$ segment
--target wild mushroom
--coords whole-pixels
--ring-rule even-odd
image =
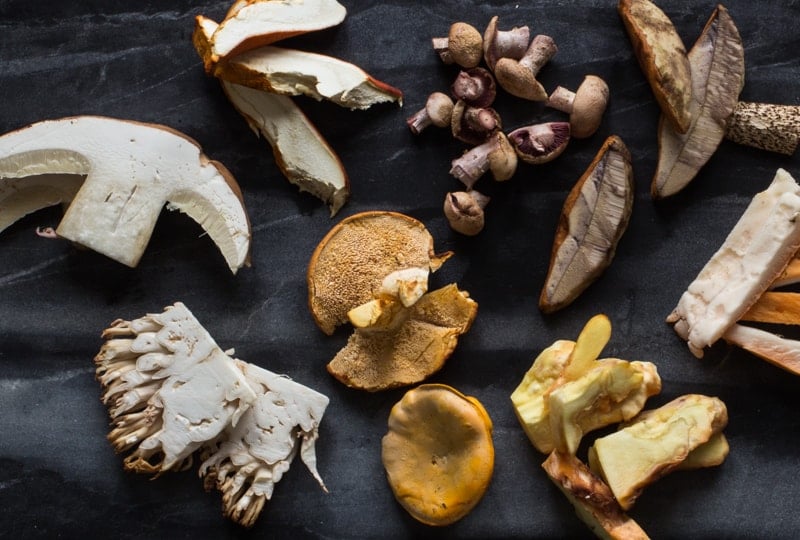
[[[483,37],[475,27],[465,22],[456,22],[451,25],[447,37],[437,37],[432,39],[432,47],[446,65],[454,63],[465,68],[474,68],[480,63],[483,52]]]
[[[468,331],[477,314],[478,305],[466,291],[460,291],[454,283],[423,295],[412,305],[406,307],[397,303],[383,312],[387,316],[363,320],[363,325],[357,326],[345,345],[327,365],[328,372],[341,383],[349,387],[374,392],[415,384],[421,382],[442,368],[457,346],[459,337]]]
[[[486,196],[474,190],[469,191],[451,192],[446,194],[443,209],[445,215],[451,228],[457,232],[468,236],[472,236],[476,235],[482,231],[484,226],[484,210],[490,199]]]
[[[511,178],[516,170],[517,164],[517,154],[505,135],[499,131],[495,131],[487,141],[464,153],[461,157],[454,159],[451,163],[450,174],[463,183],[469,191],[475,183],[485,172],[490,171],[496,181],[505,181]]]
[[[510,58],[502,58],[497,61],[494,72],[498,84],[509,93],[520,98],[536,101],[546,101],[547,93],[541,84],[536,78],[540,70],[557,52],[557,46],[551,37],[544,35],[537,35],[531,42],[522,58],[518,60]]]
[[[163,207],[185,213],[200,224],[219,248],[233,273],[249,262],[250,227],[237,182],[225,167],[204,155],[197,142],[166,126],[94,116],[78,116],[40,122],[0,136],[0,205],[7,205],[6,197],[14,197],[14,205],[22,204],[21,211],[11,211],[11,216],[17,216],[63,200],[63,188],[55,187],[53,199],[41,198],[42,181],[58,183],[70,174],[67,191],[71,194],[75,186],[74,176],[86,177],[56,230],[57,235],[132,267],[139,263]],[[29,178],[35,179],[30,191],[24,187]]]
[[[570,138],[570,124],[565,122],[551,122],[547,123],[536,124],[515,129],[508,134],[508,138],[520,159],[528,164],[541,164],[551,161],[561,155],[566,148]]]
[[[547,314],[569,305],[592,283],[597,279],[612,262],[618,243],[628,225],[633,203],[633,174],[630,154],[622,140],[616,136],[609,136],[587,169],[570,192],[565,202],[555,236],[549,269],[539,300],[539,308]]]
[[[424,107],[407,119],[407,123],[412,133],[417,134],[421,133],[425,128],[431,125],[438,127],[447,127],[451,125],[451,118],[454,105],[452,99],[447,95],[441,92],[433,92],[428,98]]]
[[[463,100],[468,106],[480,108],[488,107],[494,102],[496,95],[496,85],[495,80],[490,71],[480,67],[476,67],[466,70],[460,71],[451,87],[452,95],[458,100]]]
[[[327,334],[332,334],[336,326],[348,322],[348,312],[382,294],[399,297],[405,305],[412,305],[427,289],[427,278],[429,273],[436,270],[451,256],[450,252],[437,255],[433,249],[433,238],[422,223],[408,216],[394,212],[372,211],[353,215],[336,224],[318,244],[311,257],[307,271],[308,301],[313,318],[321,330]],[[404,294],[401,290],[410,286],[410,294]]]
[[[618,10],[633,46],[638,62],[648,81],[662,112],[678,133],[686,133],[692,120],[690,107],[692,98],[692,76],[684,45],[671,21],[664,12],[649,0],[619,0]]]
[[[594,134],[599,127],[609,99],[609,90],[607,84],[599,77],[592,75],[587,75],[577,90],[573,92],[561,86],[557,87],[548,98],[546,105],[566,113],[570,115],[570,129],[572,137],[581,138],[587,138]]]
[[[328,28],[340,24],[346,16],[346,8],[334,0],[289,0],[278,2],[267,0],[252,0],[232,8],[208,41],[209,55],[202,55],[206,69],[210,72],[217,63],[247,51],[287,38],[309,32]]]
[[[786,155],[793,155],[800,141],[800,106],[794,105],[780,105],[764,103],[738,102],[729,123],[725,136],[729,140],[741,144]]]
[[[496,131],[500,130],[502,126],[500,117],[496,110],[490,107],[477,108],[469,106],[463,101],[460,100],[454,104],[450,119],[451,132],[454,138],[472,145],[478,145],[484,142]]]
[[[484,31],[483,40],[484,59],[490,70],[494,71],[497,61],[501,58],[509,58],[517,60],[521,59],[524,55],[528,47],[530,40],[530,31],[527,25],[520,27],[515,27],[510,30],[502,31],[498,29],[498,16],[493,16]]]
[[[492,422],[487,412],[477,399],[466,396],[449,386],[438,384],[427,384],[408,391],[392,409],[388,421],[388,433],[383,437],[381,455],[388,482],[398,502],[417,520],[428,525],[439,526],[449,525],[463,518],[477,505],[488,488],[494,470],[494,449],[492,441]]]

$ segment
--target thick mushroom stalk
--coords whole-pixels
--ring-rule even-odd
[[[450,174],[463,183],[469,190],[485,172],[491,171],[496,181],[504,181],[510,179],[516,170],[517,164],[517,154],[505,135],[498,130],[485,142],[473,148],[451,162]]]
[[[794,105],[778,105],[762,103],[738,102],[729,123],[725,137],[733,142],[765,150],[788,155],[794,154],[800,140],[800,106]]]
[[[432,39],[432,45],[435,51],[445,64],[456,64],[465,68],[475,68],[481,61],[483,50],[483,38],[479,31],[470,24],[462,22],[456,22],[451,25],[447,37],[436,37]]]
[[[462,234],[469,236],[473,236],[482,231],[485,221],[484,214],[484,210],[491,198],[474,190],[469,191],[451,192],[446,194],[443,210],[446,217],[452,229]]]
[[[437,127],[445,127],[450,125],[454,105],[452,99],[447,95],[441,92],[434,92],[428,98],[424,107],[407,119],[407,124],[412,133],[416,134],[420,133],[429,126],[433,125]]]
[[[41,184],[41,174],[57,181],[67,175],[81,175],[86,177],[56,230],[58,235],[132,267],[138,264],[164,206],[187,214],[201,225],[219,248],[233,273],[249,261],[250,228],[238,185],[230,173],[223,165],[208,158],[194,140],[166,126],[94,116],[80,116],[40,122],[0,136],[0,206],[9,197],[18,197],[18,190],[10,187],[26,184],[28,177]],[[58,196],[51,204],[59,202]]]
[[[570,138],[570,124],[566,122],[550,122],[517,128],[508,134],[508,138],[520,159],[527,163],[534,164],[539,164],[551,161],[560,155],[566,148]]]
[[[547,93],[542,85],[535,79],[541,69],[557,52],[557,46],[551,37],[544,35],[537,35],[531,42],[524,56],[518,61],[511,58],[502,58],[497,61],[494,71],[498,84],[508,92],[517,97],[535,101],[546,101]]]
[[[501,58],[521,59],[524,55],[530,42],[530,31],[528,26],[516,27],[506,31],[502,31],[498,29],[498,16],[493,16],[488,25],[483,36],[484,59],[490,70],[494,71],[497,61]]]
[[[576,138],[584,138],[589,137],[595,133],[599,127],[609,99],[609,90],[607,84],[599,77],[589,74],[575,92],[560,86],[556,88],[547,100],[546,105],[566,113],[570,114],[570,127],[572,136]]]

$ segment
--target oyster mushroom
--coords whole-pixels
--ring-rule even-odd
[[[499,16],[493,16],[484,31],[483,40],[484,59],[490,70],[494,70],[497,61],[501,58],[509,58],[517,60],[521,59],[524,55],[528,47],[530,40],[530,31],[528,26],[515,27],[510,30],[503,31],[499,30],[498,26]]]
[[[427,384],[408,391],[392,409],[388,422],[388,431],[382,440],[382,461],[385,468],[388,482],[398,502],[417,520],[428,525],[441,526],[452,524],[466,516],[479,502],[488,488],[494,470],[494,449],[492,439],[492,422],[487,412],[477,399],[466,396],[449,386]]]
[[[487,141],[464,153],[461,157],[454,159],[451,163],[450,174],[463,183],[469,190],[485,172],[490,171],[496,181],[505,181],[511,178],[516,170],[518,160],[516,152],[510,143],[506,135],[499,131],[495,131]]]
[[[589,285],[595,281],[612,262],[618,243],[627,227],[633,204],[633,174],[630,154],[622,140],[616,136],[611,136],[605,142],[587,169],[570,192],[565,202],[556,232],[549,269],[539,300],[539,308],[547,314],[563,308],[576,299]]]
[[[482,231],[484,226],[484,210],[490,199],[486,196],[474,190],[469,191],[451,192],[446,194],[443,210],[450,226],[455,231],[468,236],[472,236],[476,235]]]
[[[472,145],[479,145],[487,140],[492,133],[502,128],[501,120],[499,114],[491,107],[480,108],[468,106],[464,101],[460,100],[454,104],[450,119],[451,132],[454,138]]]
[[[632,44],[637,60],[648,81],[662,112],[678,133],[686,133],[692,120],[691,108],[692,92],[692,76],[684,44],[667,15],[650,0],[619,0],[618,10]]]
[[[541,84],[535,79],[540,70],[557,52],[557,46],[551,37],[544,35],[536,35],[521,59],[503,58],[499,59],[495,65],[494,72],[498,84],[509,93],[520,98],[536,101],[546,101],[547,93]]]
[[[447,127],[451,125],[451,118],[454,105],[452,99],[447,95],[441,92],[434,92],[427,98],[425,107],[421,109],[407,119],[407,123],[412,133],[417,134],[421,133],[424,129],[431,125],[438,127]]]
[[[541,164],[551,161],[561,155],[566,148],[570,138],[570,124],[565,122],[551,122],[540,124],[536,124],[515,129],[508,134],[508,138],[520,159],[528,164]]]
[[[94,116],[78,116],[40,122],[0,136],[0,206],[13,206],[9,218],[2,218],[6,225],[24,214],[71,197],[71,202],[56,230],[57,235],[98,252],[127,266],[136,267],[143,253],[163,207],[184,212],[200,224],[220,250],[233,274],[249,261],[250,227],[238,185],[226,167],[204,155],[197,142],[166,126]],[[52,197],[43,197],[44,183],[61,183],[69,174],[72,178],[52,190]],[[76,192],[75,176],[84,176],[85,180]],[[29,188],[25,186],[29,179],[33,180]]]
[[[383,295],[399,299],[404,305],[411,306],[427,289],[427,279],[430,272],[436,271],[453,253],[434,254],[432,236],[422,223],[408,216],[394,212],[372,211],[353,215],[336,224],[318,244],[311,257],[307,271],[308,299],[309,308],[316,323],[323,332],[331,335],[336,327],[348,321],[348,312],[354,308]]]
[[[456,22],[451,25],[447,37],[437,37],[432,39],[432,46],[444,63],[449,64],[454,63],[465,68],[474,68],[480,63],[483,51],[483,37],[475,27],[465,22]]]
[[[264,46],[289,37],[338,25],[343,21],[346,15],[346,8],[335,0],[286,0],[278,2],[267,0],[255,0],[235,4],[208,41],[209,54],[203,56],[206,69],[211,71],[216,63],[249,50]]]
[[[456,100],[464,101],[468,106],[481,108],[490,106],[494,102],[496,95],[496,85],[495,80],[490,71],[483,68],[477,67],[465,71],[465,70],[460,71],[451,87],[451,91]]]
[[[578,138],[587,138],[594,134],[599,127],[609,99],[609,90],[607,84],[599,77],[592,75],[587,75],[575,93],[559,85],[547,99],[546,105],[569,114],[570,118],[569,124],[572,136]]]

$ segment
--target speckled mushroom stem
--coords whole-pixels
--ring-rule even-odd
[[[504,57],[508,58],[519,59],[523,57],[526,51],[530,41],[530,33],[528,25],[520,27],[515,27],[510,30],[504,31],[497,31],[494,44],[498,57]]]
[[[524,55],[519,61],[520,65],[529,69],[535,76],[541,69],[557,52],[557,47],[553,39],[549,36],[540,34],[534,37]]]
[[[574,101],[576,93],[562,86],[558,86],[551,94],[546,102],[546,106],[567,113],[572,113]]]
[[[787,155],[793,155],[800,141],[800,106],[794,105],[781,105],[747,102],[739,102],[730,118],[726,138],[736,143]]]

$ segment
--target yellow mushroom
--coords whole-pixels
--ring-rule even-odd
[[[494,453],[492,438],[492,422],[487,412],[477,399],[463,395],[452,387],[440,384],[426,384],[411,390],[393,407],[388,420],[388,432],[382,440],[382,458],[388,481],[398,502],[417,520],[428,525],[439,526],[451,524],[466,516],[481,499],[489,485],[493,473]]]

